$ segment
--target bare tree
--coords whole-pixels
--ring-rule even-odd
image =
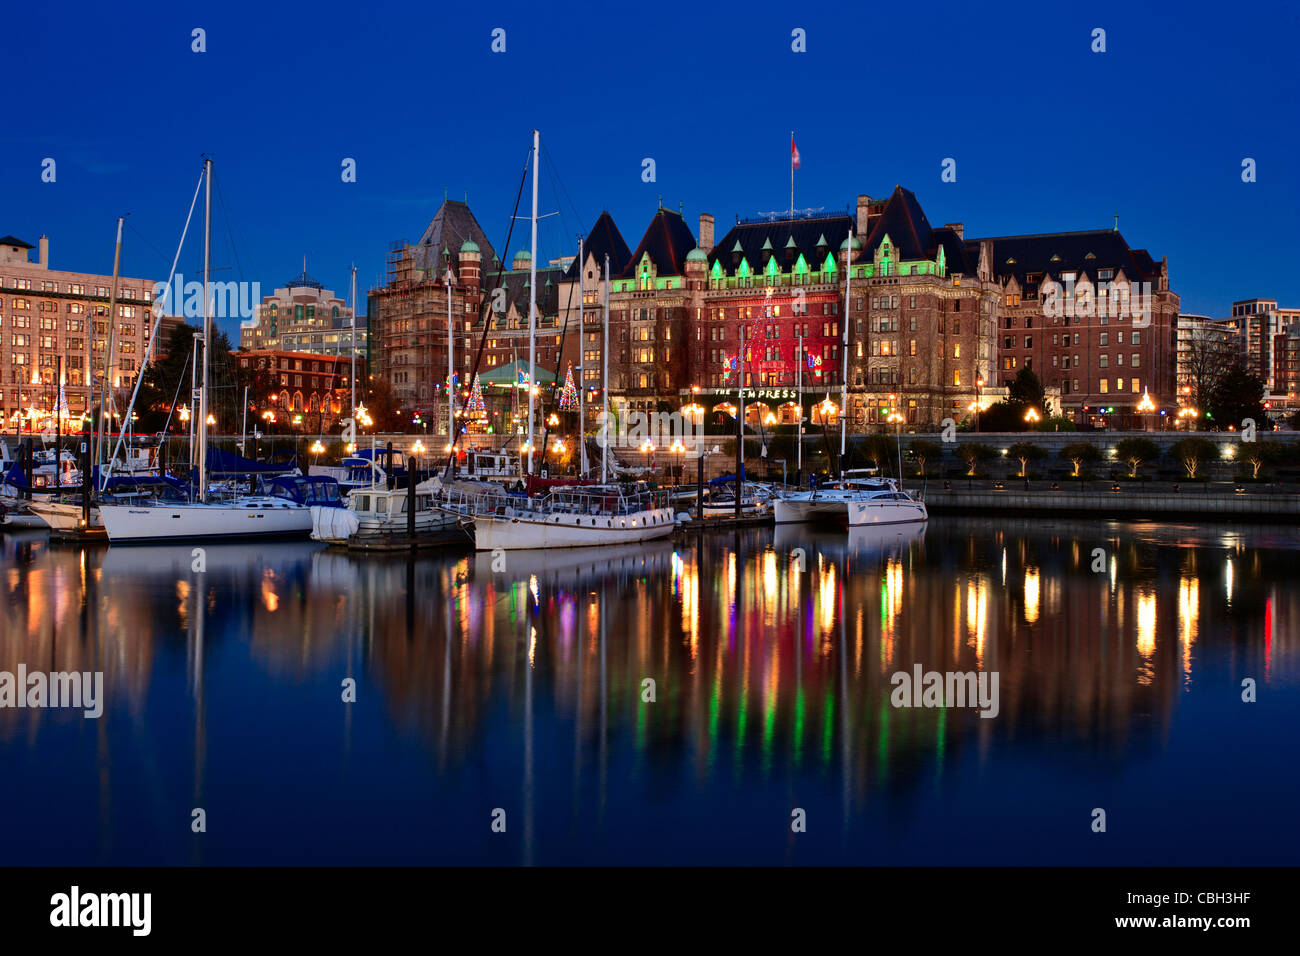
[[[1212,323],[1196,322],[1190,326],[1188,337],[1181,344],[1181,362],[1185,376],[1184,383],[1191,387],[1190,403],[1198,409],[1205,409],[1212,392],[1236,360],[1236,352],[1229,330]]]

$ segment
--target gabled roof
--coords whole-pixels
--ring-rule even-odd
[[[986,240],[972,239],[965,243],[968,253],[978,256],[979,244],[983,241],[993,242],[992,265],[995,276],[1003,281],[1014,276],[1022,288],[1039,284],[1026,282],[1026,274],[1033,273],[1058,279],[1063,271],[1085,274],[1094,282],[1099,281],[1098,272],[1102,268],[1124,271],[1125,277],[1131,281],[1152,280],[1158,277],[1159,267],[1146,250],[1130,248],[1120,232],[1112,229],[1001,237]]]
[[[634,278],[636,265],[647,253],[660,275],[683,275],[686,255],[697,246],[696,238],[680,214],[661,207],[657,211],[638,246],[629,258],[627,265],[617,276],[623,278]]]
[[[876,250],[887,234],[894,245],[894,260],[937,260],[940,248],[943,248],[947,273],[974,273],[978,260],[978,246],[973,258],[967,254],[967,248],[955,231],[947,226],[937,229],[931,227],[923,210],[912,192],[896,185],[863,245],[862,251],[854,262],[873,262]]]
[[[846,214],[816,218],[738,223],[718,242],[709,256],[710,270],[717,261],[725,274],[734,275],[738,265],[736,252],[740,252],[752,270],[761,271],[764,265],[764,249],[771,252],[778,258],[778,266],[783,272],[788,271],[801,253],[811,269],[819,269],[827,255],[835,253],[848,235],[852,220]],[[794,250],[790,262],[785,261],[785,249]]]
[[[537,301],[539,318],[556,315],[558,311],[559,282],[563,275],[563,270],[558,267],[547,266],[537,270]],[[501,285],[506,291],[507,302],[513,305],[518,315],[526,320],[528,315],[529,301],[529,271],[525,269],[506,272],[502,275]],[[487,274],[483,277],[484,287],[489,290],[494,287],[496,280],[496,273],[494,269],[491,274]]]
[[[609,256],[611,277],[620,276],[631,257],[631,252],[610,214],[603,210],[599,217],[587,235],[584,242],[584,257],[592,256],[602,269],[605,256]],[[565,273],[565,279],[575,279],[581,266],[576,257]]]
[[[26,249],[36,248],[28,243],[11,235],[0,238],[0,245],[9,246],[13,246]]]
[[[444,267],[443,253],[444,249],[451,253],[451,260],[459,273],[459,254],[464,242],[469,239],[479,246],[484,264],[490,263],[494,249],[467,205],[459,201],[445,200],[413,250],[413,255],[417,268],[424,270],[432,269],[435,275]]]

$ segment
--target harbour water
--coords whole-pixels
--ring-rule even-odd
[[[0,537],[0,671],[103,672],[103,716],[90,720],[74,709],[0,708],[0,861],[10,864],[1292,864],[1300,862],[1295,728],[1300,725],[1300,540],[1292,528],[944,517],[920,528],[842,533],[753,528],[618,549],[381,557],[339,554],[312,544],[116,547],[53,547],[42,533]],[[998,674],[997,716],[971,708],[894,707],[891,677],[914,669]],[[1106,810],[1106,832],[1093,831],[1096,808]],[[1242,701],[1245,679],[1255,681],[1255,703]],[[794,811],[803,810],[806,831],[792,832]]]

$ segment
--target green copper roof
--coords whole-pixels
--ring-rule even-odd
[[[689,252],[686,257],[687,262],[699,261],[702,262],[707,262],[707,256],[702,249],[696,247]]]
[[[770,240],[770,237],[768,237],[761,248],[763,250],[772,251],[773,247]]]
[[[797,244],[796,244],[792,235],[788,239],[785,248],[789,249],[793,248],[797,248]]]
[[[476,253],[480,253],[480,247],[471,239],[466,239],[463,243],[460,251],[463,253],[471,252]]]
[[[862,248],[857,239],[853,237],[848,237],[841,245],[840,250],[843,251],[851,248],[855,250],[859,250]]]

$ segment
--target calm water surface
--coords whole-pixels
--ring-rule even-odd
[[[205,572],[194,572],[190,547],[69,548],[32,534],[0,538],[0,671],[103,671],[107,706],[98,721],[60,710],[0,709],[0,863],[119,864],[620,864],[1294,864],[1300,861],[1298,764],[1300,533],[1291,528],[936,518],[925,531],[850,534],[768,529],[602,552],[509,553],[499,570],[490,555],[454,554],[411,561],[341,555],[307,543],[207,547]],[[927,670],[997,671],[1001,712],[891,707],[890,675],[919,663]],[[207,833],[191,833],[192,808],[207,811]],[[1090,831],[1094,807],[1107,811],[1107,833]],[[1242,703],[1241,681],[1256,680],[1258,703]],[[806,811],[807,833],[791,833],[792,809]],[[344,679],[356,680],[356,703],[341,701]],[[506,833],[490,831],[494,809],[505,810]],[[654,702],[642,701],[644,679],[654,679]]]

